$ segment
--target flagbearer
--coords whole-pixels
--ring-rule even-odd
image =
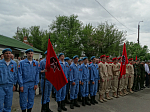
[[[74,106],[79,107],[81,106],[77,103],[77,98],[79,90],[79,82],[81,85],[80,74],[80,68],[78,64],[78,56],[77,55],[73,57],[73,62],[70,66],[70,98],[71,102],[70,107],[72,109],[74,109]]]
[[[61,112],[61,110],[67,111],[67,108],[65,108],[65,104],[66,90],[66,85],[64,86],[58,91],[56,91],[56,100],[58,104],[58,112]],[[66,77],[67,80],[69,78],[67,77],[68,75],[67,76],[68,71],[66,70],[68,70],[67,66],[68,68],[68,63],[64,61],[64,54],[62,53],[60,53],[58,57],[60,61],[59,62]]]
[[[100,81],[99,73],[98,68],[99,70],[97,63],[96,65],[96,60],[95,56],[92,56],[91,58],[92,62],[89,67],[90,67],[90,90],[91,100],[91,104],[96,105],[94,104],[98,104],[98,103],[95,99],[95,98],[97,91],[98,85],[98,81]]]
[[[2,51],[4,58],[5,59],[0,60],[0,112],[11,112],[12,101],[13,95],[13,90],[14,92],[16,88],[15,87],[17,80],[17,63],[14,61],[10,59],[11,54],[12,50],[9,48],[7,48]]]
[[[67,73],[68,77],[67,75],[68,79],[67,78],[68,82],[66,85],[66,93],[65,102],[66,104],[70,104],[69,99],[68,101],[69,98],[68,97],[70,86],[70,81],[69,77],[70,71],[70,67],[69,67],[71,62],[69,57],[65,57],[65,59],[64,59],[67,63],[67,70],[68,68]]]
[[[22,112],[26,112],[26,108],[27,110],[27,112],[31,112],[34,102],[35,91],[37,88],[37,86],[39,82],[39,77],[38,62],[34,60],[33,59],[33,49],[29,49],[25,52],[27,56],[27,58],[21,61],[18,68],[18,80],[20,88],[20,104],[22,111]]]
[[[129,63],[129,87],[130,91],[129,89],[130,93],[133,93],[132,89],[134,80],[134,73],[133,62],[133,58],[130,58],[129,61],[130,65]]]
[[[87,63],[88,61],[87,57],[84,57],[83,59],[83,63],[80,68],[81,72],[81,86],[82,84],[81,88],[82,100],[82,106],[88,105],[92,105],[88,102],[89,88],[90,81],[89,78],[89,65]]]
[[[112,60],[113,62],[113,66],[112,64],[113,68],[112,71],[113,69],[113,76],[114,74],[113,79],[113,86],[112,90],[113,94],[113,97],[117,98],[117,93],[118,83],[119,73],[120,69],[117,63],[117,58],[113,58]]]
[[[119,90],[117,91],[119,91],[119,95],[122,96],[124,96],[123,91],[122,93],[123,89],[124,84],[123,86],[124,82],[124,76],[122,76],[122,79],[121,77],[119,84],[120,82],[119,86]],[[119,57],[118,60],[118,65],[120,69],[121,66],[121,57]],[[119,72],[119,78],[120,76],[120,70]]]
[[[52,85],[46,78],[45,83],[45,88],[44,95],[44,99],[42,99],[41,98],[42,108],[42,112],[53,112],[49,109],[50,95],[50,94],[52,90]],[[45,70],[46,63],[47,51],[45,51],[44,55],[45,53],[45,59],[41,60],[39,66],[39,72],[41,72],[41,86],[42,98],[43,98],[43,90],[44,84],[45,72],[47,72],[46,68]]]

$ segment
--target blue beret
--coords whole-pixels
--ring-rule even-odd
[[[78,62],[82,61],[82,59],[79,59]]]
[[[13,51],[9,48],[7,48],[2,51],[3,54],[8,51],[12,52]]]
[[[74,59],[78,57],[78,55],[76,55],[72,58]]]
[[[60,53],[58,56],[58,58],[62,55],[64,55],[64,53]]]
[[[81,60],[84,60],[88,58],[89,57],[85,57]]]
[[[63,60],[67,61],[65,60],[70,60],[70,58],[69,57],[65,57],[66,58]]]
[[[33,49],[27,49],[25,52],[25,53],[32,52],[33,52]]]
[[[96,57],[94,56],[92,56],[91,59],[92,60]]]
[[[47,54],[47,52],[46,50],[44,54]]]

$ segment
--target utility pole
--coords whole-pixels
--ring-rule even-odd
[[[143,21],[139,21],[138,28],[138,41],[137,39],[139,45],[139,40],[140,28],[140,22],[144,22]]]

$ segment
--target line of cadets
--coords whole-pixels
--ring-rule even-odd
[[[67,111],[67,108],[65,107],[65,103],[69,103],[72,110],[75,107],[73,106],[80,107],[77,101],[82,101],[82,105],[82,106],[89,105],[93,104],[94,105],[99,103],[94,99],[98,90],[99,92],[99,101],[102,103],[107,101],[113,99],[110,95],[111,90],[113,94],[113,97],[117,98],[118,79],[120,74],[121,58],[113,58],[111,63],[109,56],[102,55],[99,64],[96,64],[96,59],[94,55],[90,59],[92,63],[89,66],[88,61],[88,57],[84,57],[83,59],[78,59],[77,55],[73,57],[73,63],[68,62],[71,60],[67,57],[65,58],[63,53],[60,53],[58,57],[60,61],[59,61],[62,68],[68,81],[68,83],[58,91],[56,91],[56,100],[58,104],[58,111],[61,112],[62,110]],[[20,88],[20,105],[22,112],[26,112],[31,112],[34,102],[35,91],[39,82],[39,71],[41,74],[41,90],[43,96],[43,88],[46,69],[45,68],[46,62],[46,58],[42,60],[38,65],[37,61],[33,60],[33,49],[29,49],[25,51],[27,58],[19,63],[18,72],[17,71],[17,63],[10,59],[10,57],[12,50],[8,48],[3,50],[4,59],[0,61],[0,92],[1,90],[0,99],[0,112],[11,112],[11,108],[13,95],[13,91],[9,90],[15,90],[15,86],[18,81]],[[126,74],[120,79],[119,94],[120,96],[128,94],[127,87],[129,88],[129,93],[133,93],[132,89],[134,77],[133,58],[129,59],[129,63],[126,68]],[[45,84],[44,99],[41,98],[42,109],[40,110],[43,112],[52,112],[49,107],[50,98],[50,94],[52,90],[52,85],[46,78]],[[70,88],[70,103],[67,97],[69,93]],[[47,56],[47,50],[44,55]],[[88,102],[90,93],[90,102]],[[105,93],[105,98],[103,97]],[[100,86],[98,86],[100,82]]]

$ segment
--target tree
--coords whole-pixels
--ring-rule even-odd
[[[114,24],[109,25],[107,22],[99,24],[96,28],[91,27],[93,26],[89,24],[84,27],[83,28],[81,35],[81,38],[83,46],[83,50],[87,56],[91,57],[90,56],[94,55],[98,57],[103,54],[116,56],[120,55],[120,51],[122,46],[125,39],[125,33],[127,32],[119,31],[118,31],[117,27],[116,29]]]
[[[81,50],[81,45],[79,33],[81,29],[82,23],[83,22],[80,22],[77,18],[79,17],[75,15],[72,15],[68,17],[66,16],[62,16],[56,17],[56,20],[52,22],[53,23],[49,25],[49,28],[51,32],[51,34],[53,38],[53,44],[52,42],[55,51],[57,55],[58,54],[61,52],[62,52],[67,56],[72,58],[74,55],[78,55],[80,56],[82,51]]]
[[[126,44],[126,46],[128,58],[132,58],[135,59],[136,57],[136,56],[141,60],[149,60],[150,58],[150,53],[149,55],[148,51],[149,53],[148,46],[144,45],[143,48],[140,44],[127,41]]]

